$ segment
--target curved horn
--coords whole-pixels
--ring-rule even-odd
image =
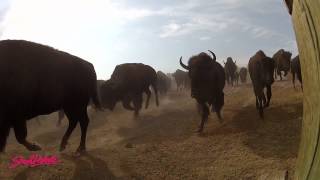
[[[216,57],[214,53],[210,50],[207,50],[212,54],[213,58],[213,61],[216,61]]]
[[[184,69],[189,70],[190,68],[184,64],[183,65],[182,59],[182,55],[180,58],[180,64]]]

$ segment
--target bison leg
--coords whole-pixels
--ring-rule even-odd
[[[41,150],[41,147],[33,143],[31,143],[26,140],[27,134],[26,120],[15,120],[14,124],[13,125],[15,136],[18,142],[23,145],[30,151],[36,151]]]
[[[259,109],[259,103],[258,96],[256,96],[256,109],[260,110]]]
[[[270,102],[270,100],[272,96],[271,85],[268,85],[267,88],[267,102],[265,106],[266,107],[268,107]]]
[[[260,117],[263,119],[263,101],[265,100],[262,100],[266,98],[265,97],[263,91],[262,92],[258,97],[258,108]]]
[[[80,144],[77,150],[77,152],[82,152],[86,151],[86,139],[87,129],[89,122],[89,120],[86,108],[84,109],[83,109],[81,114],[82,114],[80,118],[79,119],[81,131],[81,139]]]
[[[277,72],[280,77],[280,81],[282,81],[282,75],[281,71],[279,71]]]
[[[141,111],[142,105],[142,100],[143,102],[142,94],[138,94],[140,95],[136,95],[133,99],[134,111],[134,117],[138,117],[139,113],[140,109]]]
[[[8,136],[10,131],[10,124],[9,124],[5,122],[2,122],[4,123],[0,125],[0,152],[3,152],[4,151],[7,139]]]
[[[78,120],[76,116],[74,115],[76,114],[75,111],[67,110],[65,110],[66,115],[69,121],[69,123],[68,128],[63,137],[60,145],[60,151],[63,151],[65,148],[67,144],[69,138],[71,134],[76,126],[78,122]]]
[[[155,83],[151,84],[151,85],[154,91],[156,100],[156,106],[160,106],[159,105],[158,92],[157,87]]]
[[[151,92],[149,88],[146,88],[145,92],[147,95],[146,104],[145,105],[145,109],[147,109],[149,105],[150,95],[151,97]]]
[[[58,120],[56,125],[58,128],[61,124],[62,120],[64,117],[64,112],[65,111],[62,110],[58,111]]]
[[[292,72],[292,80],[293,86],[295,89],[295,72]]]
[[[156,83],[152,83],[151,85],[154,92],[154,94],[156,98],[156,105],[159,106],[158,91],[157,84]],[[151,93],[149,89],[148,87],[148,89],[150,93],[151,95]],[[150,99],[150,96],[149,97]]]
[[[201,122],[199,128],[197,132],[200,133],[203,131],[204,125],[208,118],[209,113],[209,109],[207,105],[204,103],[199,103],[202,108],[202,117]]]
[[[133,111],[134,111],[134,109],[131,105],[132,97],[133,99],[133,94],[129,93],[131,94],[127,94],[124,98],[123,96],[122,103],[123,107],[128,110]]]
[[[222,108],[224,104],[224,94],[223,92],[219,94],[214,102],[214,104],[212,105],[214,105],[217,116],[220,123],[222,122],[221,111]]]

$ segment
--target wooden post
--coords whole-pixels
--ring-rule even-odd
[[[292,13],[292,20],[296,36],[301,64],[304,91],[303,102],[303,120],[300,146],[294,178],[298,180],[307,180],[320,179],[320,124],[320,0],[293,0]],[[287,3],[291,1],[286,0]]]

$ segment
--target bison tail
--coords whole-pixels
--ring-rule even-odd
[[[95,108],[96,109],[101,110],[103,109],[101,105],[98,91],[97,80],[96,73],[94,72],[93,84],[92,85],[92,90],[90,94],[91,99],[93,104],[94,104]]]
[[[94,104],[96,109],[102,110],[102,105],[101,107],[100,99],[98,94],[97,85],[96,81],[95,80],[94,89],[92,96],[91,96],[93,104]]]

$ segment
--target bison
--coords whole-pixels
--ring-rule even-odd
[[[272,83],[273,84],[274,80],[273,76],[275,63],[273,59],[269,57],[267,57],[263,51],[259,50],[255,55],[250,58],[248,66],[249,68],[249,74],[252,81],[255,97],[256,95],[256,107],[259,111],[259,114],[262,119],[263,117],[263,110],[264,108],[269,106],[270,100],[272,95],[271,88]],[[267,101],[264,92],[264,88],[268,89],[267,90]]]
[[[95,70],[92,64],[80,58],[54,48],[36,43],[22,40],[4,40],[0,42],[0,82],[1,86],[0,91],[0,152],[4,151],[8,135],[11,127],[13,128],[17,141],[31,151],[36,151],[41,149],[39,146],[27,140],[27,130],[26,121],[39,115],[45,115],[63,109],[69,120],[69,126],[62,139],[60,146],[60,151],[64,150],[70,136],[79,121],[81,129],[81,140],[77,152],[81,152],[86,150],[86,134],[89,121],[87,113],[87,105],[91,99],[96,107],[100,109],[100,104],[98,96],[96,84],[97,82]]]
[[[299,79],[301,85],[301,89],[303,89],[302,83],[301,68],[300,64],[299,55],[296,56],[296,57],[292,59],[291,64],[292,81],[293,83],[294,89],[295,87],[295,75],[297,75],[298,81]]]
[[[189,86],[190,82],[189,82],[190,80],[187,72],[183,71],[179,69],[178,69],[171,75],[174,77],[177,87],[177,91],[181,91],[183,89],[187,89]]]
[[[276,79],[278,74],[280,76],[280,80],[282,80],[282,71],[284,72],[284,76],[286,76],[290,69],[290,62],[292,54],[289,52],[282,49],[280,49],[273,55],[272,59],[274,59],[275,63],[275,72],[274,74]]]
[[[163,95],[167,94],[168,91],[171,85],[171,80],[167,75],[160,71],[158,71],[157,74],[157,87],[160,94]]]
[[[242,83],[246,83],[247,77],[247,68],[243,67],[241,68],[240,69],[239,74],[241,82]]]
[[[237,70],[235,73],[235,84],[238,85],[239,83],[239,72]]]
[[[100,89],[101,97],[101,103],[103,107],[113,110],[115,106],[118,101],[122,101],[123,107],[134,112],[135,117],[137,117],[142,106],[143,97],[142,96],[144,91],[147,95],[147,98],[145,108],[148,108],[151,92],[148,86],[152,86],[155,93],[156,101],[156,105],[159,105],[158,97],[157,80],[157,75],[155,70],[151,67],[147,65],[140,63],[128,63],[124,64],[117,65],[112,74],[110,79],[103,83],[102,84]],[[131,102],[133,102],[133,107],[131,106]]]
[[[208,51],[213,54],[213,59],[207,54],[203,52],[197,55],[191,57],[188,62],[188,65],[183,64],[181,56],[180,60],[180,64],[184,69],[188,70],[188,73],[191,80],[191,97],[195,98],[198,104],[202,109],[202,119],[199,127],[198,132],[202,132],[204,127],[204,123],[207,121],[209,113],[209,107],[211,106],[213,112],[217,112],[216,113],[220,122],[222,120],[221,115],[221,110],[224,104],[224,95],[223,91],[225,84],[225,76],[224,69],[216,60],[216,56],[212,51]]]
[[[237,69],[236,62],[237,61],[233,61],[231,57],[228,57],[224,67],[225,71],[225,76],[228,84],[233,86],[236,79],[236,74],[235,74]]]

